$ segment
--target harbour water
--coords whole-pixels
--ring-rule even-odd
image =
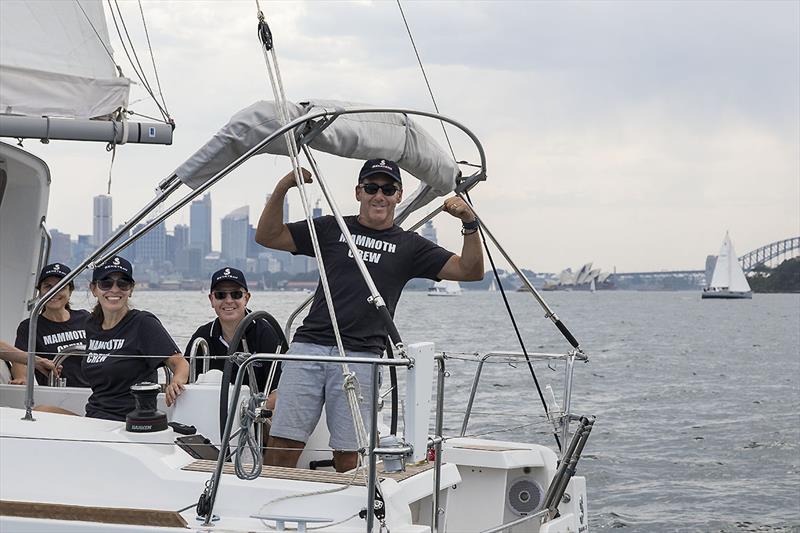
[[[579,466],[579,473],[587,477],[591,525],[594,530],[617,528],[646,532],[698,531],[703,532],[800,531],[800,295],[754,295],[752,301],[702,301],[696,292],[610,292],[550,292],[545,297],[590,355],[589,363],[576,365],[572,412],[598,417]],[[434,341],[438,350],[464,352],[520,349],[499,293],[467,292],[454,298],[429,298],[423,293],[406,292],[397,310],[397,323],[405,342]],[[552,446],[556,445],[542,418],[542,408],[527,365],[487,364],[467,433],[508,440],[534,440]],[[197,326],[214,317],[205,294],[199,292],[140,292],[134,295],[134,306],[156,312],[182,347]],[[512,293],[508,295],[528,351],[564,352],[568,346],[529,294]],[[448,364],[445,434],[458,435],[475,363],[452,359]],[[269,310],[283,324],[305,293],[262,292],[253,294],[250,308]],[[562,367],[537,363],[534,367],[542,387],[550,383],[559,398],[562,390]],[[80,306],[83,297],[76,294],[72,300]]]

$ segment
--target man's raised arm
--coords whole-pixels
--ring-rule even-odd
[[[455,255],[450,258],[437,275],[441,279],[460,281],[477,281],[483,279],[484,271],[483,255],[480,238],[478,234],[478,223],[473,213],[462,199],[456,196],[445,200],[443,210],[454,217],[461,220],[464,228],[461,233],[464,237],[461,255]]]
[[[288,191],[297,184],[295,178],[293,170],[280,179],[261,214],[255,236],[255,241],[259,244],[269,248],[291,252],[296,252],[297,248],[290,232],[283,220],[283,209],[284,199]],[[306,183],[312,182],[311,174],[308,170],[301,168],[303,178]]]

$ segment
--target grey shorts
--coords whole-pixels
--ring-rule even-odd
[[[335,450],[357,450],[358,446],[352,416],[343,387],[342,364],[299,361],[284,361],[278,389],[277,401],[270,431],[271,436],[306,442],[318,423],[323,405],[326,410],[327,425],[330,433],[329,446]],[[359,406],[366,430],[370,432],[372,374],[371,365],[349,363],[349,369],[356,374],[360,399]],[[338,348],[306,343],[292,342],[287,354],[333,356],[339,356]],[[348,351],[346,355],[354,357],[376,357],[373,353]]]

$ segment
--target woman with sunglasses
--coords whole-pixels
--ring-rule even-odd
[[[51,360],[59,353],[70,348],[85,348],[85,323],[89,316],[89,311],[71,309],[70,300],[75,284],[71,282],[45,304],[37,323],[35,350],[38,356]],[[39,275],[37,286],[39,296],[44,295],[72,270],[62,263],[53,263],[45,266]],[[82,370],[81,357],[73,356],[63,360],[60,377],[66,379],[66,385],[73,387],[89,387]],[[23,351],[28,351],[29,325],[30,319],[25,319],[18,325],[15,347]],[[26,365],[17,363],[12,365],[12,383],[25,384],[27,376]],[[48,377],[37,369],[35,376],[38,383],[45,386],[48,382]]]
[[[116,256],[94,270],[90,289],[98,301],[86,325],[87,355],[83,362],[84,373],[93,391],[86,406],[86,417],[114,420],[125,420],[126,415],[134,409],[135,403],[129,388],[134,384],[145,381],[157,382],[156,368],[165,365],[173,372],[172,382],[166,387],[166,402],[168,406],[172,405],[183,390],[189,376],[189,366],[179,349],[156,316],[151,313],[130,308],[129,301],[135,284],[130,263],[122,257]]]
[[[230,267],[225,267],[212,274],[209,300],[217,318],[199,327],[190,340],[184,353],[188,354],[196,339],[203,338],[208,342],[211,356],[219,357],[210,360],[210,368],[223,370],[230,344],[240,323],[249,312],[247,305],[251,297],[244,274],[240,270]],[[281,338],[272,325],[265,319],[258,319],[247,326],[244,336],[235,351],[254,353],[275,353],[281,349]],[[259,361],[252,364],[254,370],[259,391],[264,391],[272,362]],[[267,408],[272,409],[274,405],[274,392],[277,386],[281,371],[279,362],[274,377],[269,389],[270,394],[267,401]],[[202,361],[198,358],[195,362],[196,374],[202,373]],[[235,383],[236,371],[231,374],[230,382]],[[244,384],[249,384],[249,375],[245,376]]]

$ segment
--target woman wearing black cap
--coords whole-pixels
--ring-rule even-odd
[[[39,356],[52,360],[59,353],[69,348],[85,348],[85,324],[89,315],[88,311],[71,309],[69,301],[75,285],[71,282],[47,302],[38,319],[35,350]],[[46,293],[70,272],[70,268],[61,263],[53,263],[44,267],[38,278],[37,287],[40,296]],[[73,387],[89,387],[83,374],[80,357],[69,357],[62,362],[61,378],[66,378],[66,385]],[[24,351],[28,350],[29,325],[30,319],[25,319],[18,325],[15,347]],[[25,384],[27,375],[25,365],[12,364],[12,383]],[[47,384],[49,378],[37,369],[35,375],[38,384]]]
[[[177,400],[189,378],[189,366],[179,349],[156,316],[146,311],[131,309],[128,302],[134,287],[131,263],[116,255],[94,270],[90,289],[98,301],[86,325],[87,355],[83,362],[83,371],[93,391],[86,406],[86,416],[114,420],[125,420],[126,415],[135,408],[135,402],[129,388],[134,384],[145,381],[156,382],[156,368],[166,364],[173,372],[172,382],[166,387],[166,400],[168,407]]]

